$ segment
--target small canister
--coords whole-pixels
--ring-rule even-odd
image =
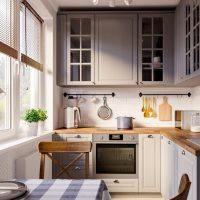
[[[200,113],[198,112],[196,112],[192,114],[191,117],[191,131],[194,132],[200,132]]]

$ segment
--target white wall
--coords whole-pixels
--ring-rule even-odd
[[[52,136],[53,135],[49,134],[41,139],[39,138],[31,142],[28,142],[24,144],[22,144],[16,148],[12,148],[11,150],[7,150],[6,152],[1,153],[1,150],[0,153],[0,178],[3,179],[12,179],[16,178],[16,167],[15,162],[17,158],[25,157],[30,155],[38,151],[37,148],[38,143],[41,141],[50,141],[52,140]],[[35,165],[37,164],[33,162],[32,164]],[[39,170],[38,172],[38,179],[39,177]],[[36,168],[39,166],[35,166]],[[37,178],[36,176],[35,178]],[[38,154],[39,156],[39,153]]]
[[[84,103],[78,104],[81,110],[82,119],[80,125],[81,126],[111,127],[116,127],[116,116],[131,116],[136,118],[135,123],[135,127],[173,127],[175,123],[174,120],[174,111],[181,109],[185,110],[200,109],[200,88],[153,88],[109,88],[105,89],[101,88],[82,88],[72,89],[74,88],[68,89],[64,88],[62,92],[75,93],[108,93],[115,92],[117,96],[113,98],[108,96],[108,106],[113,110],[113,115],[111,119],[107,120],[102,120],[98,118],[97,113],[98,108],[103,104],[102,97],[100,97],[100,101],[97,105],[90,102],[90,97],[84,97],[86,101]],[[157,117],[156,119],[152,118],[144,118],[141,111],[142,105],[142,98],[139,98],[139,93],[140,91],[144,93],[186,93],[191,92],[193,97],[189,98],[186,96],[168,96],[168,101],[172,108],[173,120],[170,122],[161,122]],[[75,105],[75,100],[69,100],[67,105],[67,99],[63,97],[63,107]],[[157,112],[159,104],[162,102],[162,96],[155,96],[157,100]]]

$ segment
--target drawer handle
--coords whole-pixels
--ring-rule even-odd
[[[169,142],[168,140],[168,144],[171,144],[170,140]]]
[[[117,184],[119,184],[119,180],[114,180],[113,182]]]
[[[81,170],[81,168],[77,166],[76,165],[75,170]]]
[[[185,151],[183,149],[182,154],[183,155],[185,155]]]
[[[77,135],[77,136],[74,137],[76,138],[81,138],[81,135]]]
[[[153,138],[153,135],[148,135],[148,138]]]

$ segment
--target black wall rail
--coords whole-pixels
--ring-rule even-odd
[[[164,94],[145,94],[141,92],[139,93],[139,97],[146,96],[186,96],[191,97],[192,94],[190,92],[186,94],[169,94],[171,93],[167,94],[162,93]]]
[[[116,95],[113,91],[112,93],[106,94],[92,94],[94,93],[88,94],[74,94],[64,93],[63,95],[64,97],[68,97],[69,99],[73,99],[74,97],[75,95],[75,97],[82,96],[110,96],[115,97]]]

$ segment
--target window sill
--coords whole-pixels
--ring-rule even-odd
[[[27,137],[20,138],[20,137],[13,139],[8,140],[1,142],[0,143],[0,155],[4,154],[4,153],[17,148],[25,144],[28,144],[34,142],[39,141],[44,138],[53,134],[53,132],[44,132],[44,133],[37,136]]]

